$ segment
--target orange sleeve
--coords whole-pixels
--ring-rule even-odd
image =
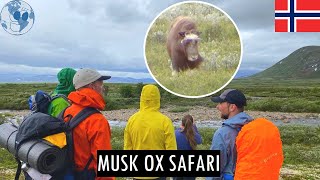
[[[91,167],[93,164],[96,173],[97,171],[97,150],[110,150],[112,149],[111,144],[111,132],[109,124],[106,118],[101,114],[95,114],[90,117],[90,121],[87,133],[89,142],[91,147],[91,154],[94,156],[92,164],[91,162]],[[116,179],[112,177],[113,178],[107,177],[109,178],[95,178],[98,179]]]

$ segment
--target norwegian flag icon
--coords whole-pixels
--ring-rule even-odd
[[[320,32],[320,0],[275,0],[275,32]]]

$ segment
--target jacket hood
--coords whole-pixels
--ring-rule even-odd
[[[81,89],[70,93],[68,97],[72,102],[73,103],[77,104],[84,107],[89,107],[98,108],[96,109],[102,110],[104,109],[106,104],[103,97],[99,93],[94,90],[90,88],[81,88]]]
[[[240,128],[244,125],[248,123],[253,120],[253,118],[244,112],[242,112],[230,118],[223,122],[223,125],[225,125],[229,126],[233,128]]]
[[[159,111],[160,107],[160,93],[158,87],[154,85],[145,85],[142,90],[140,100],[140,111],[146,111],[144,110],[153,111]]]
[[[57,76],[59,83],[55,89],[54,92],[54,94],[63,94],[67,96],[73,91],[75,91],[75,88],[73,84],[73,78],[77,71],[71,68],[63,68],[57,75]]]

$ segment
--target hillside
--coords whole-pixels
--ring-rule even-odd
[[[320,78],[320,46],[307,46],[299,49],[295,51],[285,58],[280,61],[269,68],[261,72],[249,77],[252,78],[266,78],[277,79],[275,78],[284,79],[309,79]]]

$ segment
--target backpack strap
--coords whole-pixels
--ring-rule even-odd
[[[15,180],[19,180],[19,177],[21,173],[21,162],[16,156],[15,159],[18,165],[17,168],[15,178]]]
[[[55,95],[51,95],[51,101],[52,101],[60,97],[64,99],[65,101],[69,102],[69,100],[66,95],[62,94],[57,94]]]
[[[87,163],[86,164],[85,168],[82,170],[84,171],[88,170],[89,166],[91,163],[93,159],[93,155],[91,155]]]
[[[87,107],[82,110],[74,117],[70,119],[67,123],[67,128],[66,133],[68,148],[68,154],[72,164],[71,165],[73,170],[75,169],[74,158],[74,147],[72,130],[77,126],[84,120],[91,115],[97,113],[102,113],[96,109],[91,107]],[[92,154],[83,170],[87,170],[89,166],[93,159],[93,158]]]
[[[70,120],[68,122],[68,130],[71,130],[77,126],[85,119],[91,115],[96,113],[100,113],[101,112],[96,109],[91,107],[87,107],[82,110],[74,117]]]
[[[57,117],[59,119],[60,119],[64,121],[64,118],[72,116],[70,115],[66,115],[68,116],[64,117],[64,114],[66,110],[68,107],[65,108],[65,109],[61,111]]]

